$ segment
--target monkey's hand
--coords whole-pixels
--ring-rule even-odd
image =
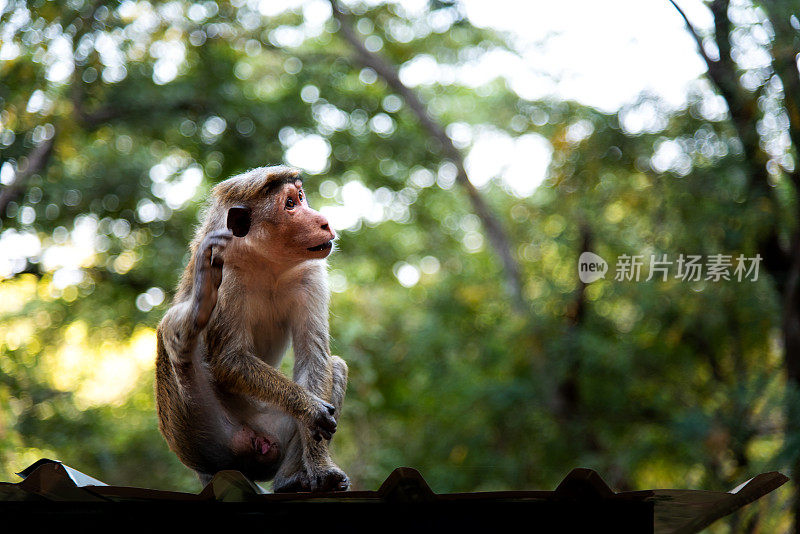
[[[337,423],[334,417],[335,410],[334,406],[309,393],[309,397],[311,401],[311,407],[306,422],[311,432],[313,438],[317,441],[323,439],[330,440],[337,427]]]
[[[218,289],[222,281],[223,253],[234,234],[228,229],[211,232],[206,235],[196,253],[193,299],[194,327],[200,330],[205,328],[216,305],[218,296]]]

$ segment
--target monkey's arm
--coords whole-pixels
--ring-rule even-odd
[[[251,396],[258,399],[278,406],[307,426],[312,434],[329,440],[336,429],[336,421],[333,416],[335,409],[333,405],[306,391],[303,387],[289,379],[276,369],[264,362],[248,351],[229,350],[213,359],[211,366],[211,371],[215,381],[230,391]]]
[[[302,296],[295,305],[295,314],[291,323],[292,339],[294,354],[294,380],[315,395],[334,405],[336,409],[333,415],[338,419],[346,386],[347,368],[342,359],[331,356],[329,345],[328,310],[328,294],[324,269],[319,269],[304,280],[300,287],[304,288]],[[348,476],[332,462],[328,448],[328,438],[321,440],[315,435],[301,428],[300,432],[302,451],[302,469],[289,477],[289,482],[297,477],[306,477],[311,491],[322,488],[343,490],[349,486]]]
[[[329,344],[328,307],[329,301],[325,269],[315,265],[309,271],[301,284],[303,290],[295,305],[295,313],[291,323],[292,340],[294,355],[293,377],[295,381],[317,396],[329,401],[332,391],[333,374]]]
[[[187,300],[174,304],[165,315],[159,326],[167,353],[174,362],[189,362],[197,346],[198,338],[207,325],[218,300],[218,290],[221,283],[223,265],[222,254],[233,234],[228,229],[212,232],[205,236],[196,251],[193,263],[192,292]]]
[[[191,302],[187,301],[173,305],[165,315],[159,325],[159,329],[165,349],[171,360],[176,363],[183,363],[190,362],[197,345],[198,338],[200,331],[195,325],[191,311]]]
[[[297,322],[293,327],[292,344],[293,342],[294,360],[293,377],[295,381],[313,394],[330,401],[333,377],[329,344],[327,321],[310,317],[306,320]]]

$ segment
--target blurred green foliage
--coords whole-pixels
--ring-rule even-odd
[[[416,466],[437,492],[553,488],[573,466],[593,467],[617,490],[665,487],[728,490],[759,472],[785,468],[783,415],[786,393],[781,369],[779,301],[765,273],[755,282],[614,281],[614,259],[621,255],[754,254],[767,216],[747,194],[737,138],[724,113],[708,111],[709,92],[698,90],[683,110],[666,110],[650,95],[613,115],[568,102],[524,100],[499,79],[480,87],[437,83],[416,87],[438,122],[494,129],[514,137],[536,132],[554,147],[548,178],[533,195],[521,199],[499,178],[480,189],[509,234],[524,275],[525,314],[513,311],[497,259],[437,143],[425,135],[416,118],[374,73],[358,65],[330,17],[314,27],[298,10],[262,16],[255,2],[9,1],[1,12],[0,165],[20,176],[34,145],[54,142],[46,167],[30,176],[3,215],[0,247],[21,247],[35,236],[41,248],[10,262],[0,290],[0,474],[6,480],[41,456],[56,458],[107,483],[197,491],[196,478],[171,455],[157,430],[152,387],[152,331],[169,303],[205,193],[217,181],[256,166],[282,162],[295,141],[318,134],[331,150],[325,170],[305,179],[313,206],[342,205],[347,183],[358,181],[384,202],[382,215],[342,230],[332,258],[332,348],[349,362],[351,381],[333,455],[360,488],[373,489],[398,465]],[[457,5],[435,1],[426,15],[411,21],[398,4],[352,5],[361,35],[397,66],[426,53],[442,65],[459,66],[467,56],[510,47],[504,36],[471,25]],[[717,529],[737,529],[744,520],[758,522],[766,533],[787,529],[786,490],[769,496]],[[607,277],[584,288],[577,278],[577,258],[585,246],[611,263]],[[637,133],[625,128],[626,113],[649,112],[650,125]],[[396,273],[405,264],[420,278],[410,288],[400,284]],[[653,163],[663,146],[679,149],[666,166]]]

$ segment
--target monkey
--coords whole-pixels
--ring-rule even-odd
[[[350,478],[330,459],[329,444],[336,429],[347,385],[348,368],[343,359],[330,353],[328,316],[329,296],[326,261],[336,236],[325,217],[309,206],[299,170],[284,166],[260,167],[222,181],[212,188],[208,205],[190,246],[190,258],[179,282],[173,301],[158,326],[155,389],[159,429],[167,443],[183,464],[194,470],[204,486],[218,470],[238,470],[254,481],[273,481],[274,492],[319,491],[347,491]],[[295,354],[291,379],[277,369],[290,343]]]

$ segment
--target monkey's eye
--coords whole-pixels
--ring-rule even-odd
[[[285,206],[286,209],[292,209],[295,207],[295,203],[293,199],[291,198],[287,198]]]
[[[303,200],[304,195],[302,189],[298,191],[298,198],[301,203]]]

